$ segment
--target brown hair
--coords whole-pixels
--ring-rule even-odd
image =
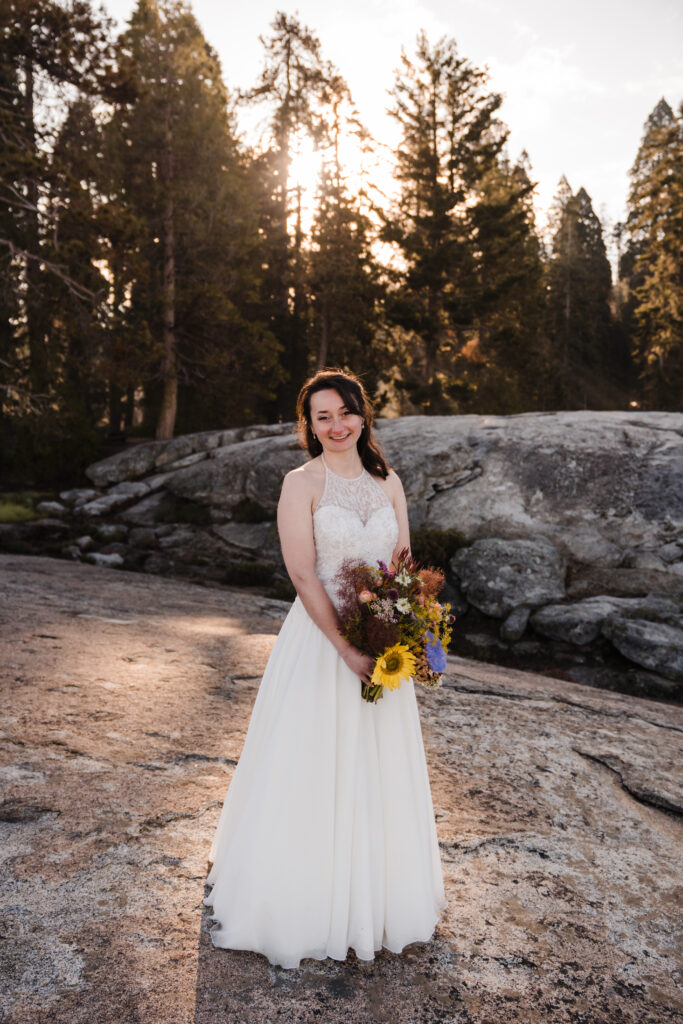
[[[310,405],[311,397],[316,392],[327,389],[335,390],[340,396],[349,411],[362,417],[365,425],[357,442],[357,449],[363,465],[371,474],[384,478],[388,476],[389,468],[381,447],[374,436],[373,427],[374,414],[371,403],[360,380],[350,372],[335,368],[326,368],[319,371],[306,381],[299,392],[296,409],[300,444],[313,458],[323,452],[322,445],[315,436],[312,429]]]

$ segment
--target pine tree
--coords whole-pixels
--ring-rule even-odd
[[[406,268],[389,298],[388,311],[393,322],[407,332],[419,349],[398,384],[409,391],[413,404],[425,412],[446,412],[454,407],[449,395],[457,394],[461,386],[452,376],[453,359],[465,346],[476,319],[472,296],[477,270],[472,238],[471,202],[483,177],[492,169],[507,135],[495,116],[502,100],[498,94],[485,92],[488,76],[459,55],[454,40],[442,39],[432,47],[423,33],[419,34],[414,62],[404,54],[393,90],[394,106],[391,112],[403,130],[396,169],[401,193],[395,213],[385,221],[384,239],[397,245]]]
[[[50,274],[64,274],[60,268],[47,262],[44,247],[52,229],[43,212],[49,195],[48,156],[53,141],[54,127],[40,121],[37,113],[38,103],[48,88],[58,93],[66,87],[77,88],[81,94],[102,95],[113,93],[116,85],[110,39],[110,22],[94,12],[87,0],[75,0],[62,4],[49,0],[7,0],[0,10],[0,75],[9,88],[0,99],[4,149],[1,186],[3,203],[15,216],[15,233],[4,241],[4,247],[15,254],[11,269],[21,273],[24,285],[21,298],[23,330],[28,351],[28,387],[32,393],[48,396],[50,388],[55,354],[51,349],[49,310],[45,300],[45,281]]]
[[[605,386],[610,370],[610,355],[613,345],[613,326],[610,306],[611,292],[611,271],[602,235],[602,227],[593,210],[590,197],[583,187],[575,195],[564,176],[560,182],[554,206],[555,227],[548,271],[548,327],[552,346],[555,369],[557,405],[567,408],[594,406],[601,407],[606,403]]]
[[[185,3],[140,1],[121,40],[122,59],[136,85],[137,99],[129,108],[118,110],[111,128],[122,137],[126,201],[136,221],[133,258],[128,260],[130,306],[126,321],[142,352],[140,363],[155,367],[154,378],[145,380],[146,417],[156,419],[157,437],[172,436],[178,418],[183,426],[205,422],[212,409],[222,422],[227,418],[253,418],[278,381],[275,341],[256,311],[259,280],[258,223],[245,160],[238,148],[217,56],[207,44],[192,13]],[[202,391],[203,401],[197,406],[197,392]]]
[[[308,327],[308,301],[301,221],[301,191],[290,183],[291,152],[298,138],[318,139],[321,131],[321,107],[323,103],[331,69],[322,59],[320,42],[313,32],[295,18],[278,11],[271,25],[271,36],[260,38],[265,50],[265,61],[258,84],[245,97],[249,102],[266,101],[272,106],[271,129],[273,149],[260,160],[260,168],[270,174],[264,181],[262,230],[265,238],[266,275],[272,304],[270,327],[282,347],[284,377],[271,413],[282,418],[291,418],[298,389],[309,368],[310,346]]]
[[[102,308],[109,287],[100,267],[104,256],[102,245],[100,171],[102,154],[101,133],[93,112],[92,100],[80,97],[71,103],[54,145],[49,164],[50,182],[49,215],[52,231],[44,246],[44,252],[51,261],[68,269],[68,280],[52,275],[44,284],[51,311],[52,386],[59,409],[62,428],[72,443],[78,441],[82,450],[96,451],[95,425],[102,419],[106,409],[106,386],[101,374],[103,334]]]
[[[318,369],[328,365],[345,367],[364,377],[366,387],[374,394],[386,365],[386,354],[378,336],[383,290],[380,280],[380,270],[371,248],[374,232],[369,216],[362,209],[360,196],[351,197],[341,158],[341,148],[345,137],[355,136],[361,144],[365,134],[352,103],[349,91],[343,79],[330,73],[324,113],[324,128],[321,135],[322,168],[319,183],[310,257],[310,289],[312,304],[312,334],[316,342],[316,365]]]
[[[683,406],[683,104],[677,115],[663,98],[648,117],[640,147],[632,169],[626,228],[628,242],[621,269],[629,291],[625,319],[630,322],[634,346],[634,356],[639,368],[643,402],[651,408],[680,410]]]
[[[546,388],[549,355],[545,329],[544,271],[541,244],[536,231],[533,204],[534,184],[530,181],[527,156],[523,153],[519,163],[513,165],[501,158],[481,180],[477,192],[477,201],[471,206],[475,273],[472,296],[476,343],[456,359],[455,367],[463,382],[463,407],[502,414],[547,407],[550,397]]]

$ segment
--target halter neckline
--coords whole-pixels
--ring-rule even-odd
[[[351,478],[345,477],[337,473],[329,467],[324,457],[324,455],[321,451],[321,458],[326,471],[339,478],[348,482],[351,482],[360,479],[364,475],[365,471],[365,467],[363,466],[360,473],[356,476]]]

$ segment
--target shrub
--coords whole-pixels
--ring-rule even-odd
[[[467,546],[468,542],[463,534],[456,529],[444,530],[421,527],[411,531],[411,550],[415,558],[424,565],[432,565],[446,570],[450,560],[459,548]]]

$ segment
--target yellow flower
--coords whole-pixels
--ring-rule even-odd
[[[376,662],[371,681],[371,685],[380,685],[388,689],[399,689],[402,681],[415,674],[416,668],[415,658],[407,645],[397,644],[385,651],[383,655],[379,656]]]

